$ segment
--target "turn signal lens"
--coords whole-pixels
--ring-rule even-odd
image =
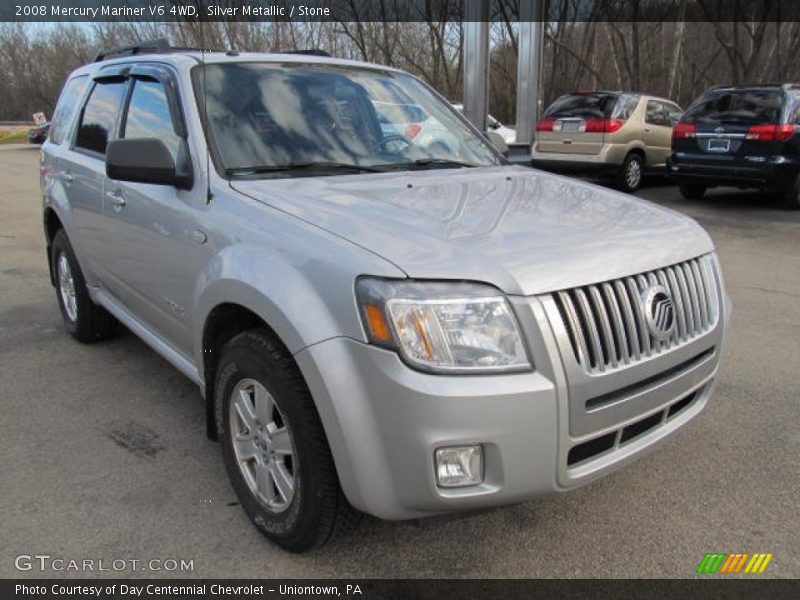
[[[365,306],[366,319],[369,330],[370,336],[377,341],[387,343],[392,340],[392,336],[382,308],[376,305],[369,304]]]

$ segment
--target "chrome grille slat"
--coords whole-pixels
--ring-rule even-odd
[[[680,266],[676,266],[675,271],[679,286],[681,298],[684,307],[688,331],[695,331],[695,323],[691,306],[691,302],[688,289],[688,285],[686,281],[684,273]]]
[[[676,309],[677,323],[679,340],[682,341],[687,339],[687,324],[685,315],[683,302],[678,285],[674,270],[671,266],[665,270],[669,283],[668,288],[673,297],[673,299]]]
[[[692,301],[692,308],[695,325],[697,329],[702,329],[702,322],[699,307],[699,299],[694,280],[690,267],[685,263],[679,267],[683,269],[687,282]]]
[[[692,272],[696,287],[698,288],[699,308],[701,317],[701,321],[703,329],[706,329],[709,323],[706,295],[700,291],[705,289],[699,267],[696,260],[690,261],[690,268]]]
[[[647,333],[647,331],[643,316],[639,299],[640,296],[638,288],[634,278],[626,278],[625,283],[629,296],[629,300],[633,308],[642,349],[643,356],[649,356],[651,348],[650,337]]]
[[[619,360],[624,363],[628,362],[631,355],[631,351],[628,344],[624,323],[618,303],[612,286],[607,282],[602,285],[603,294],[605,298],[606,304],[610,311],[611,317],[610,321],[617,344],[619,356]]]
[[[570,340],[570,347],[577,361],[588,372],[603,371],[618,368],[670,350],[703,334],[715,326],[719,313],[715,271],[709,255],[652,271],[557,292],[553,296]],[[658,340],[651,334],[644,317],[641,298],[644,291],[652,285],[659,285],[668,290],[673,299],[675,319],[675,331],[669,339]]]
[[[585,336],[573,302],[569,294],[565,292],[559,292],[558,295],[563,311],[566,316],[568,321],[567,326],[571,332],[571,337],[575,342],[575,350],[577,354],[578,361],[583,364],[588,364],[589,360],[589,351],[587,345]]]
[[[634,318],[634,313],[626,290],[624,284],[619,280],[615,280],[614,285],[623,313],[626,332],[626,336],[629,342],[629,346],[632,351],[634,359],[638,361],[641,356],[641,348],[639,339],[639,335]]]
[[[605,351],[607,361],[615,368],[618,364],[616,344],[612,333],[609,319],[606,311],[604,302],[597,286],[589,286],[589,293],[590,299],[593,305],[594,311],[597,316],[600,323],[599,333],[601,334],[601,343]]]
[[[578,288],[574,291],[581,317],[588,331],[591,344],[590,349],[593,354],[593,366],[603,371],[606,362],[603,353],[595,320],[591,310],[587,296],[583,289]]]

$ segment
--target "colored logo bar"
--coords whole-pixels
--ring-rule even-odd
[[[773,557],[773,553],[706,553],[696,570],[700,574],[734,574],[742,572],[749,574],[757,574],[764,573],[769,563]]]

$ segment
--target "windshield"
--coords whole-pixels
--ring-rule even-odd
[[[768,123],[779,123],[783,96],[781,90],[752,90],[722,90],[709,92],[705,94],[692,106],[684,114],[682,121],[696,124],[717,125],[721,123],[740,123],[744,125]]]
[[[199,66],[193,74],[199,107],[207,110],[208,132],[215,159],[228,176],[247,176],[293,170],[298,175],[315,172],[310,168],[363,167],[362,171],[381,169],[432,168],[436,165],[469,166],[497,165],[502,162],[486,141],[477,135],[444,103],[420,82],[410,75],[355,68],[326,65],[259,63],[231,63]],[[207,96],[203,98],[203,84],[207,87]]]

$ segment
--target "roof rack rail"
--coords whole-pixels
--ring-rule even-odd
[[[121,46],[114,48],[102,50],[95,55],[94,62],[99,62],[113,58],[143,54],[181,52],[201,52],[205,50],[201,48],[182,47],[171,46],[167,39],[163,38],[138,42],[134,44]],[[211,51],[206,48],[205,51]]]
[[[310,49],[306,49],[289,51],[283,52],[286,54],[291,54],[306,55],[322,57],[331,57],[331,54],[324,50],[315,48]]]
[[[766,82],[762,83],[748,83],[726,84],[719,84],[712,87],[711,89],[740,88],[774,88],[791,89],[799,87],[800,84],[788,82]]]

